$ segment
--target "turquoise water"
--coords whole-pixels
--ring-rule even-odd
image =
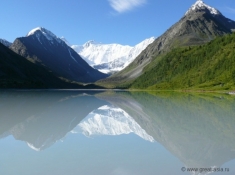
[[[217,168],[217,172],[210,174],[235,174],[235,96],[212,94],[161,93],[151,94],[143,92],[83,91],[0,91],[0,174],[7,175],[106,175],[154,175],[201,174],[207,174],[208,168]],[[192,172],[189,168],[198,168]]]

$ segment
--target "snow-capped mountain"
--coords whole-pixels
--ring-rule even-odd
[[[133,47],[132,46],[116,44],[105,44],[97,43],[94,41],[89,41],[83,45],[73,45],[71,46],[88,64],[102,72],[107,73],[116,72],[121,70],[128,66],[148,45],[152,43],[155,39],[156,38],[152,37],[150,38],[145,40]]]
[[[130,83],[131,82],[140,76],[145,72],[145,67],[153,62],[153,59],[157,59],[157,57],[164,53],[168,52],[175,48],[183,46],[200,45],[204,44],[209,42],[218,36],[222,36],[226,34],[232,33],[235,29],[235,21],[227,18],[216,9],[205,4],[202,0],[198,0],[187,10],[179,21],[174,24],[160,36],[151,44],[137,56],[133,62],[125,69],[109,77],[99,83],[104,83],[109,85],[109,86],[113,85],[120,84],[120,82]]]
[[[58,42],[59,43],[61,43],[62,42],[60,38],[59,38],[50,31],[46,29],[41,27],[37,27],[37,28],[31,30],[26,36],[27,37],[32,36],[30,35],[35,35],[41,43],[40,39],[41,35],[41,34],[47,38],[47,40],[51,41],[53,43],[54,40]]]
[[[184,18],[189,18],[189,20],[195,20],[195,18],[200,18],[202,17],[198,15],[201,14],[203,14],[203,16],[208,16],[209,18],[213,18],[210,20],[216,23],[218,23],[214,26],[210,26],[209,30],[215,30],[215,28],[217,28],[216,30],[222,30],[223,32],[230,33],[235,30],[235,21],[232,20],[225,17],[219,10],[204,3],[203,0],[197,0],[195,4],[193,4],[185,14]],[[203,30],[205,31],[205,29]],[[205,33],[207,32],[203,32]]]
[[[70,47],[65,43],[65,40],[63,40],[58,37],[50,31],[46,29],[41,27],[37,27],[29,32],[25,37],[17,38],[11,46],[10,48],[15,52],[20,55],[35,63],[39,63],[48,68],[55,74],[60,77],[74,81],[82,82],[86,83],[90,82],[94,82],[100,79],[107,77],[108,75],[102,73],[93,68],[88,64]]]
[[[214,15],[220,15],[221,13],[216,9],[206,4],[201,0],[197,0],[196,3],[191,6],[191,8],[184,14],[186,15],[191,12],[194,11],[198,11],[206,9],[209,10],[210,13]]]
[[[0,43],[1,43],[7,47],[10,47],[12,43],[8,42],[7,40],[3,39],[0,38]]]
[[[83,120],[78,124],[79,125],[70,132],[75,133],[79,133],[81,132],[88,137],[94,136],[107,135],[113,135],[111,136],[134,133],[143,139],[151,142],[155,142],[154,141],[153,137],[147,134],[145,130],[143,130],[139,124],[127,113],[123,110],[119,108],[110,105],[106,105],[97,109],[92,112]]]

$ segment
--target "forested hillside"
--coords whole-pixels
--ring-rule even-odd
[[[194,46],[178,48],[173,50],[165,55],[160,57],[156,57],[152,64],[147,66],[145,69],[145,73],[142,75],[131,84],[130,83],[129,88],[136,89],[210,89],[214,90],[218,89],[223,90],[231,89],[235,88],[235,33],[220,37],[218,37],[214,40],[204,45],[198,46]]]

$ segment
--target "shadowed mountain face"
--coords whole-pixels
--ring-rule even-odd
[[[63,41],[59,38],[49,31],[43,28],[37,28],[29,32],[30,33],[26,37],[18,38],[13,43],[10,48],[15,52],[20,55],[35,63],[46,66],[48,68],[54,73],[58,76],[71,80],[79,82],[83,82],[87,83],[96,81],[103,78],[106,78],[108,75],[102,73],[88,65],[78,54]]]
[[[0,38],[0,43],[1,43],[7,47],[10,47],[12,43],[8,42],[7,40],[3,39]]]
[[[230,96],[211,95],[171,94],[157,94],[156,96],[145,93],[123,93],[111,94],[105,93],[107,94],[98,94],[99,98],[103,99],[121,108],[134,118],[137,123],[150,135],[158,142],[160,143],[174,155],[180,159],[187,167],[197,168],[215,166],[219,167],[226,162],[235,158],[235,139],[234,137],[235,131],[234,127],[235,119],[234,115],[235,111],[234,107],[235,103],[235,99]]]
[[[68,83],[67,83],[63,81],[50,72],[44,67],[39,65],[34,64],[23,57],[15,53],[11,50],[5,46],[0,43],[0,88],[77,88],[80,86]]]
[[[206,43],[218,36],[230,33],[235,29],[235,21],[229,19],[225,17],[217,10],[205,4],[201,1],[197,1],[186,13],[180,20],[159,37],[142,52],[129,66],[120,72],[102,81],[102,83],[109,84],[114,84],[114,86],[118,82],[126,83],[140,76],[143,72],[143,68],[150,63],[154,59],[161,54],[165,53],[177,47],[182,46],[198,45]]]
[[[8,135],[13,135],[15,139],[24,141],[33,149],[39,151],[47,148],[64,137],[69,132],[78,125],[80,121],[84,118],[92,111],[98,108],[103,105],[107,105],[107,103],[94,97],[94,93],[88,94],[81,92],[66,92],[58,91],[28,92],[21,91],[20,93],[15,91],[0,92],[0,133],[0,137],[4,137]]]

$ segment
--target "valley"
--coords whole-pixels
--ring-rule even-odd
[[[1,58],[4,68],[0,69],[0,78],[2,81],[0,88],[72,88],[84,88],[111,89],[116,88],[120,89],[162,90],[233,90],[235,87],[234,51],[235,43],[235,21],[227,18],[218,10],[206,4],[202,0],[198,0],[189,9],[179,21],[174,24],[160,36],[156,38],[152,37],[144,40],[134,46],[124,45],[115,43],[111,44],[103,44],[91,40],[82,45],[73,45],[68,42],[65,37],[58,37],[47,29],[40,27],[33,29],[24,37],[19,37],[12,43],[4,39],[0,39],[2,55]],[[37,73],[26,73],[36,68],[40,70],[41,76]],[[25,62],[23,68],[17,61],[18,57]],[[11,59],[5,59],[10,55]],[[13,62],[18,65],[13,66]],[[57,82],[51,85],[53,81]]]

